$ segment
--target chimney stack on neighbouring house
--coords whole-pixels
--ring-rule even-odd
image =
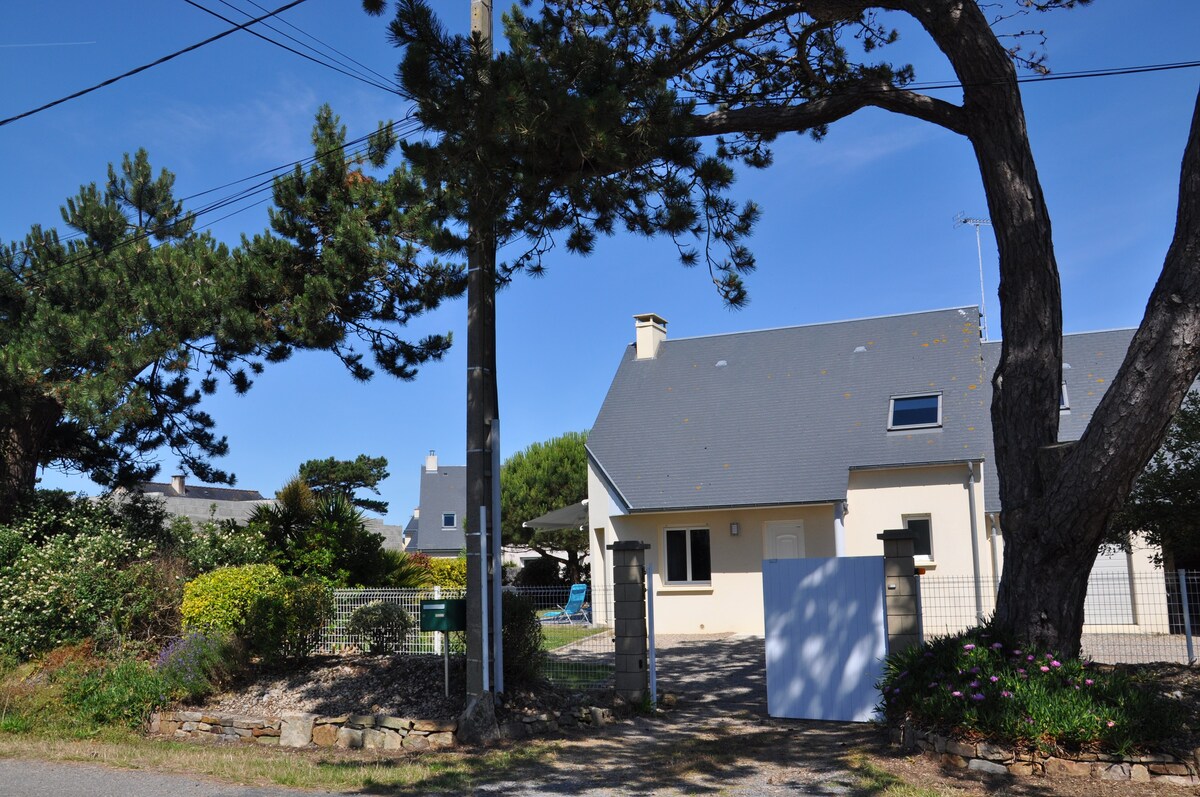
[[[430,450],[425,463],[425,471],[430,473],[438,471],[438,459],[435,450]]]
[[[172,488],[180,497],[186,494],[185,482],[185,474],[176,474],[171,477],[171,484]]]
[[[636,336],[636,358],[640,360],[645,359],[652,359],[656,356],[659,346],[666,338],[666,320],[654,313],[647,313],[634,315]]]

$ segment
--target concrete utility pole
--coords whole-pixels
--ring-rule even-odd
[[[494,497],[499,474],[494,472],[492,451],[494,432],[498,434],[498,402],[495,368],[495,293],[496,251],[494,211],[489,178],[481,156],[470,187],[468,240],[467,415],[467,506],[466,529],[467,567],[467,691],[471,705],[492,716],[491,691],[494,685],[489,658],[493,621],[488,606],[494,575],[490,570],[489,522],[494,514]],[[483,44],[487,57],[491,57],[492,23],[492,0],[471,0],[471,33]],[[479,112],[474,122],[477,137],[483,138],[491,121]],[[481,113],[488,103],[479,102],[475,106]]]

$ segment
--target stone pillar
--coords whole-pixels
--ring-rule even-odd
[[[884,543],[886,605],[888,644],[888,653],[895,653],[922,642],[919,587],[914,560],[914,535],[907,529],[886,530],[876,536]]]
[[[615,687],[617,695],[634,704],[642,703],[649,691],[648,644],[646,613],[645,552],[651,546],[639,541],[618,541],[606,547],[612,551],[616,660]]]

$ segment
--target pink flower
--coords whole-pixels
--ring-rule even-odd
[[[998,681],[999,677],[994,675],[989,678],[990,682],[994,683]]]
[[[960,691],[955,691],[951,692],[952,696],[957,697],[962,697],[963,693]]]
[[[1027,662],[1028,661],[1033,661],[1035,657],[1031,654],[1026,657]]]
[[[1047,672],[1051,669],[1047,666],[1044,665],[1039,667],[1040,671],[1043,672]]]
[[[1110,728],[1114,727],[1116,723],[1112,720],[1108,720],[1105,725]]]
[[[1002,643],[998,642],[991,644],[991,648],[994,650],[998,650],[1002,649],[1003,645]]]
[[[1092,679],[1085,679],[1084,684],[1088,686],[1090,686],[1094,684],[1094,680]]]
[[[977,693],[972,695],[971,696],[972,700],[977,701],[975,702],[982,701],[986,698],[982,693]]]
[[[976,645],[968,643],[963,645],[963,649],[966,651],[970,651],[975,649]]]
[[[1004,690],[1001,692],[1001,696],[1005,698],[1010,698],[1012,697],[1012,693],[1010,691]]]
[[[1060,662],[1056,660],[1052,660],[1050,666],[1055,668],[1059,668],[1062,666]]]

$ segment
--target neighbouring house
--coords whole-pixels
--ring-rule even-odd
[[[466,467],[440,465],[435,451],[431,450],[421,471],[419,505],[415,510],[404,530],[408,550],[439,557],[456,557],[465,550]],[[501,554],[504,565],[522,568],[531,561],[541,558],[540,554],[527,548],[515,546],[504,546]],[[565,552],[551,551],[556,555],[561,555],[565,562]],[[551,525],[556,529],[562,525]]]
[[[658,632],[763,632],[762,567],[763,559],[882,555],[881,531],[905,527],[915,535],[918,565],[928,575],[960,577],[984,610],[990,609],[1004,556],[990,424],[990,382],[1000,344],[981,341],[977,307],[959,308],[768,330],[668,340],[665,320],[654,314],[635,315],[635,342],[627,347],[588,439],[592,583],[599,589],[611,581],[607,545],[628,539],[648,543]],[[1123,358],[1132,330],[1066,336],[1061,438],[1077,439]],[[1098,570],[1123,568],[1126,574],[1153,568],[1148,551],[1102,558]],[[968,599],[964,623],[976,615]]]
[[[170,514],[187,518],[197,524],[231,520],[244,525],[256,508],[261,505],[275,505],[275,498],[266,498],[257,491],[204,485],[187,485],[185,475],[175,474],[168,483],[146,482],[138,484],[134,490],[145,495],[157,497]],[[364,516],[364,521],[370,530],[383,536],[383,547],[387,549],[404,550],[404,535],[402,527],[389,525],[377,518]]]
[[[420,472],[419,505],[406,527],[407,550],[420,552],[435,557],[457,557],[465,548],[466,478],[466,466],[440,465],[435,451],[431,449]]]
[[[159,498],[170,514],[185,517],[198,524],[231,520],[244,524],[256,507],[265,504],[273,504],[275,500],[266,498],[256,490],[237,489],[204,485],[187,485],[185,475],[175,474],[168,483],[148,482],[140,483],[134,489],[142,494]]]

